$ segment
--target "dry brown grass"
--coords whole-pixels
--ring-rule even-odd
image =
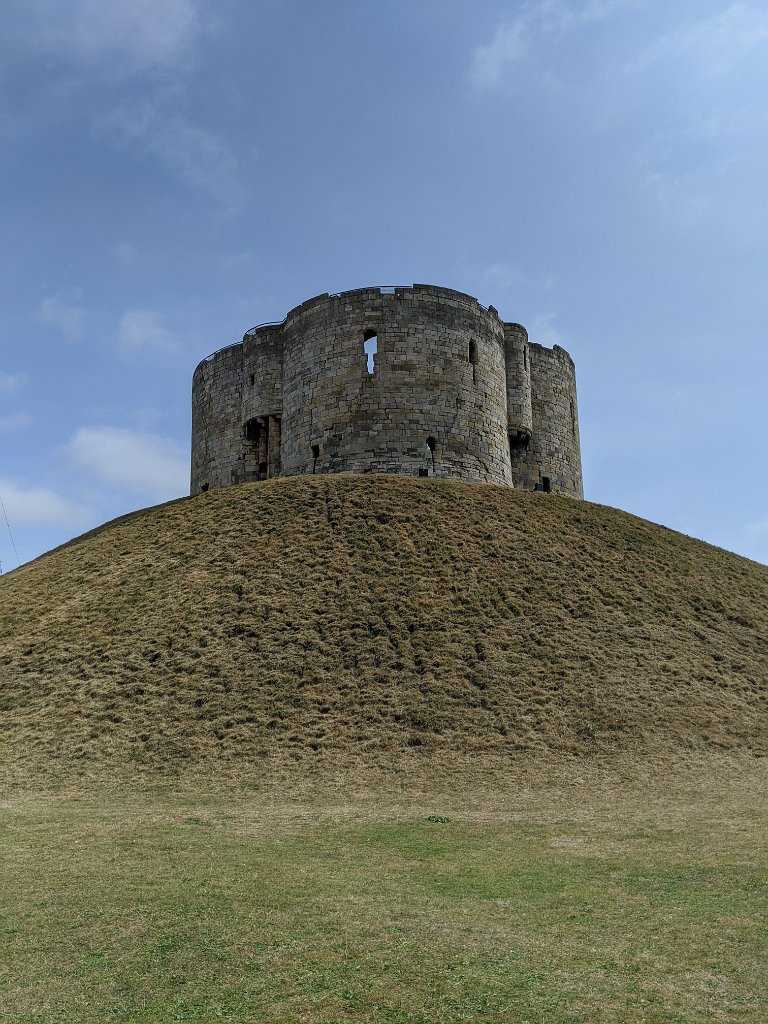
[[[372,763],[402,751],[446,758],[531,751],[552,756],[703,752],[714,749],[764,754],[768,748],[766,693],[768,678],[768,568],[615,510],[577,501],[489,486],[385,477],[288,478],[220,490],[120,519],[0,579],[0,759],[5,772],[92,770],[242,764],[285,756],[317,763],[361,757]]]

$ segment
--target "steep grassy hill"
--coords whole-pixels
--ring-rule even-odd
[[[388,477],[288,478],[216,491],[121,518],[0,579],[0,764],[65,766],[74,762],[176,766],[215,757],[379,756],[405,747],[468,753],[540,750],[577,753],[721,748],[768,751],[768,569],[613,509],[551,496],[488,486]]]

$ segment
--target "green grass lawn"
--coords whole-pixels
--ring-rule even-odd
[[[347,771],[312,783],[285,773],[256,788],[224,781],[113,789],[92,785],[77,791],[7,794],[0,807],[0,1019],[4,1022],[332,1022],[684,1022],[768,1020],[766,828],[768,771],[757,761],[712,765],[669,778],[551,766],[547,776],[476,771],[461,782],[420,769],[368,778]]]

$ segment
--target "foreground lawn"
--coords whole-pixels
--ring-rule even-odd
[[[553,767],[542,777],[489,772],[455,778],[426,771],[368,777],[347,772],[313,782],[287,774],[255,785],[190,782],[116,789],[94,784],[75,791],[7,793],[0,806],[0,1016],[2,1022],[325,1022],[655,1022],[763,1022],[768,1019],[766,839],[767,772],[760,762],[725,763],[667,778]]]

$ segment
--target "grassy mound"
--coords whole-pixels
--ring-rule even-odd
[[[768,568],[612,509],[551,496],[481,485],[387,477],[328,476],[277,480],[221,490],[125,516],[0,579],[0,721],[3,766],[90,764],[176,766],[225,757],[386,755],[409,747],[462,755],[527,750],[575,753],[736,749],[763,754],[768,748]]]

